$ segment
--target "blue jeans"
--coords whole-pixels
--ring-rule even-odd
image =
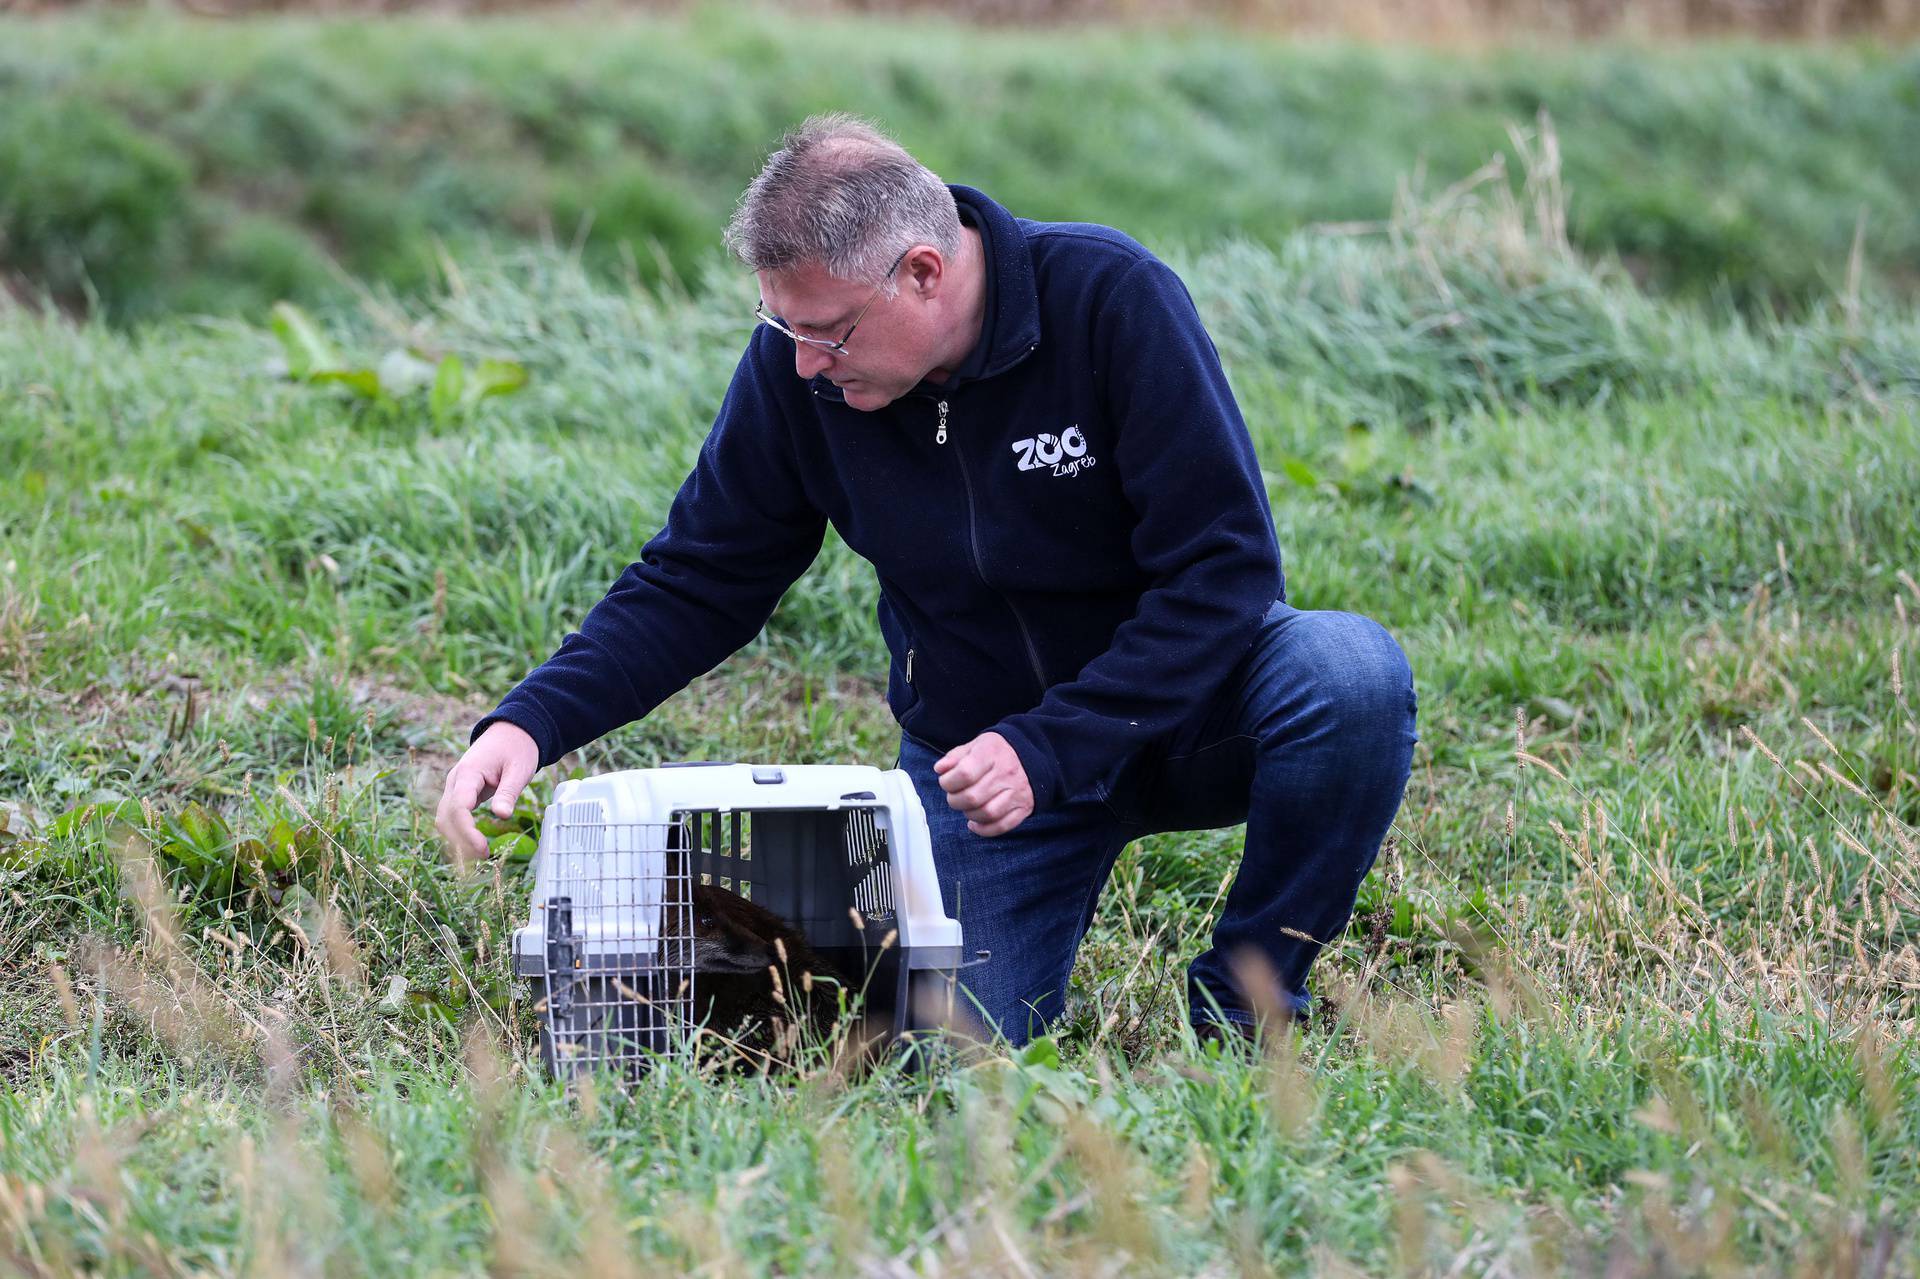
[[[1074,959],[1114,862],[1127,842],[1146,834],[1247,824],[1240,867],[1206,949],[1188,967],[1189,1014],[1197,1024],[1214,1018],[1252,1025],[1259,1007],[1308,1011],[1307,972],[1323,944],[1339,937],[1400,803],[1411,765],[1416,704],[1410,668],[1399,646],[1378,623],[1349,613],[1299,610],[1276,600],[1250,652],[1213,699],[1184,727],[1125,761],[1108,782],[1027,818],[1014,830],[990,839],[972,834],[937,783],[933,767],[942,752],[903,734],[899,765],[911,774],[926,812],[945,907],[961,922],[967,950],[989,949],[991,959],[962,973],[963,999],[1016,1045],[1043,1031],[1061,1012]],[[1237,987],[1235,958],[1248,949],[1264,960],[1280,987],[1251,999]]]

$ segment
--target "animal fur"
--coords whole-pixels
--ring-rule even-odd
[[[804,934],[776,913],[716,885],[693,886],[689,914],[692,927],[692,1015],[740,1066],[771,1065],[770,1059],[790,1059],[803,1031],[807,1038],[821,1040],[831,1033],[837,1020],[843,977],[810,947]]]

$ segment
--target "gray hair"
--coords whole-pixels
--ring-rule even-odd
[[[876,285],[890,298],[898,289],[887,268],[908,246],[932,244],[951,262],[958,254],[962,234],[955,201],[943,181],[874,125],[845,113],[812,116],[786,135],[739,200],[723,240],[740,262],[756,271],[779,271],[813,264],[842,280]]]

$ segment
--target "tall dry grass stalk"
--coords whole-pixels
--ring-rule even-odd
[[[233,992],[208,979],[182,946],[178,906],[161,879],[150,847],[131,834],[117,849],[121,885],[137,911],[144,935],[141,944],[127,951],[94,938],[83,939],[80,952],[85,967],[97,974],[104,987],[153,1034],[190,1061],[211,1057],[242,1066],[256,1060],[272,1063],[281,1060],[274,1035]]]
[[[20,589],[16,581],[17,561],[8,560],[0,563],[0,667],[11,679],[25,683],[36,664],[37,654],[45,639],[44,632],[37,628],[40,601]]]

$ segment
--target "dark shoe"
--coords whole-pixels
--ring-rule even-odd
[[[1203,1050],[1210,1044],[1218,1044],[1223,1053],[1231,1050],[1236,1046],[1257,1047],[1259,1030],[1254,1025],[1208,1018],[1194,1021],[1193,1028],[1197,1042]]]

